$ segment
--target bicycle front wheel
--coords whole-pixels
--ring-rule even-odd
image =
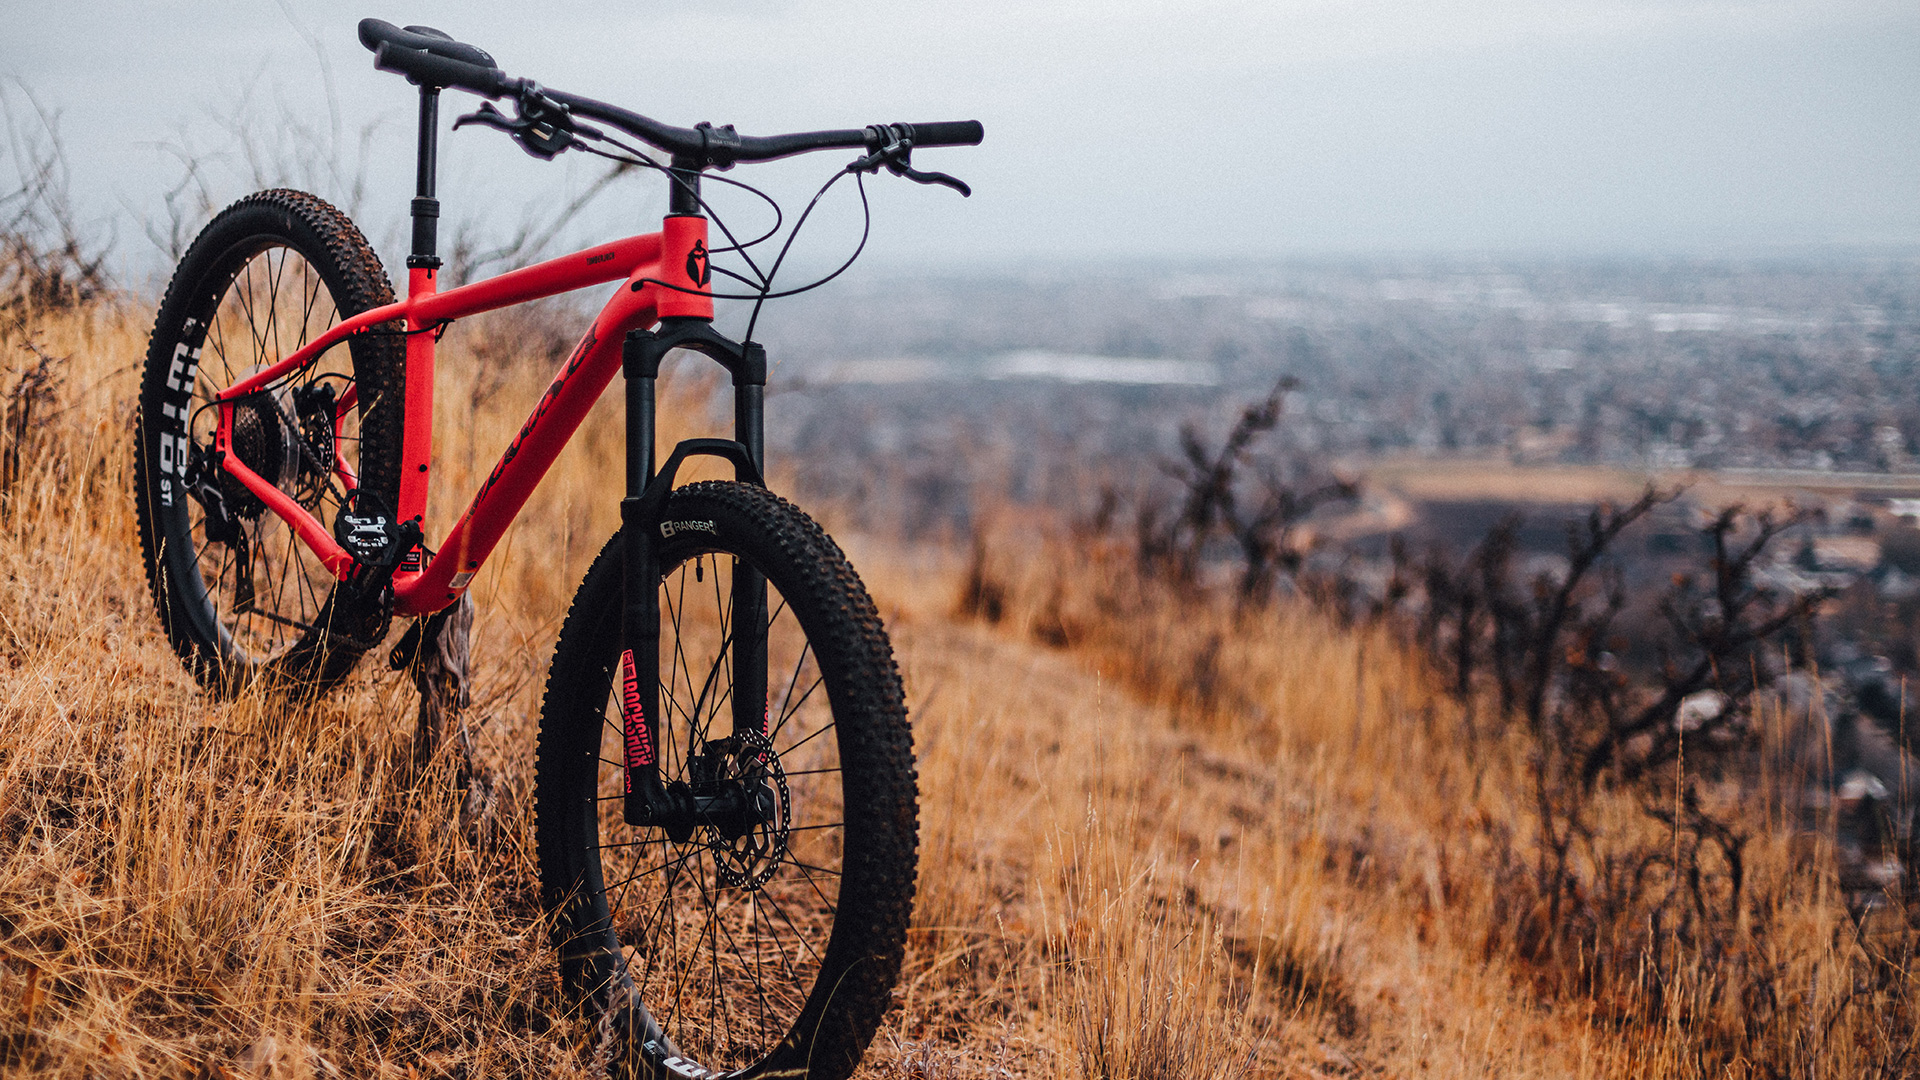
[[[914,888],[917,790],[901,684],[877,610],[836,545],[804,514],[764,489],[737,483],[693,484],[673,494],[659,531],[661,711],[657,750],[663,783],[694,793],[742,786],[752,812],[700,820],[680,837],[623,823],[622,728],[613,684],[621,655],[622,543],[616,535],[590,569],[563,627],[551,669],[541,723],[536,796],[542,882],[569,994],[621,1044],[614,1073],[657,1077],[788,1076],[841,1080],[852,1072],[876,1029],[901,963]],[[767,579],[765,674],[736,670],[735,638],[757,628],[734,611],[733,579],[750,568]],[[764,685],[766,698],[747,711],[765,720],[734,731],[734,690]]]
[[[281,519],[222,467],[214,447],[215,394],[280,361],[342,319],[393,301],[392,289],[375,253],[349,218],[314,195],[278,189],[248,196],[223,211],[198,236],[176,271],[157,315],[142,383],[136,456],[136,508],[148,580],[170,642],[196,677],[210,689],[231,691],[266,670],[317,690],[338,681],[367,647],[367,628],[333,625],[333,577]],[[389,329],[359,336],[235,405],[231,451],[243,463],[327,523],[351,491],[362,509],[394,510],[398,487],[405,372],[402,340]]]

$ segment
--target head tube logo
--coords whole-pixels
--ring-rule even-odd
[[[687,276],[696,286],[705,287],[709,283],[711,272],[709,261],[709,253],[704,241],[696,240],[687,258],[686,266]]]

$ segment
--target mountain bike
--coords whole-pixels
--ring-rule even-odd
[[[626,456],[620,527],[587,571],[558,637],[539,724],[536,829],[543,892],[568,998],[613,1041],[615,1073],[679,1078],[849,1075],[873,1036],[899,970],[915,883],[917,787],[902,686],[877,608],[837,545],[799,509],[767,489],[762,429],[767,358],[751,332],[788,246],[763,273],[750,250],[779,231],[740,241],[701,194],[713,171],[825,149],[859,151],[828,183],[881,171],[968,192],[963,182],[912,165],[915,147],[977,145],[980,123],[895,124],[756,137],[704,123],[686,129],[504,73],[486,52],[433,29],[363,20],[358,32],[380,69],[404,75],[420,92],[407,298],[396,301],[381,263],[351,220],[312,194],[273,189],[242,199],[214,218],[183,257],[159,307],[142,382],[136,459],[138,527],[150,585],[168,638],[195,678],[216,694],[263,683],[317,693],[334,685],[403,618],[427,635],[461,597],[543,475],[617,373],[624,377]],[[448,88],[488,99],[454,124],[497,129],[543,160],[575,148],[657,171],[669,187],[661,228],[439,292],[436,182],[439,93]],[[458,520],[434,549],[425,545],[436,341],[453,320],[568,291],[620,282]],[[655,460],[655,386],[663,361],[677,349],[711,358],[732,378],[734,437],[689,439]],[[756,302],[741,341],[714,330],[714,300],[727,296]],[[730,463],[735,479],[674,486],[684,462],[700,455]],[[744,292],[715,289],[716,274],[745,283]],[[628,139],[670,155],[663,164]]]

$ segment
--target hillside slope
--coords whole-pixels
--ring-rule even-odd
[[[1048,649],[1024,633],[953,621],[958,559],[865,539],[849,546],[892,624],[916,728],[923,790],[920,895],[906,971],[865,1073],[878,1077],[1545,1076],[1700,1075],[1689,1015],[1649,1025],[1591,1000],[1543,993],[1513,944],[1529,913],[1504,907],[1524,840],[1524,745],[1461,741],[1455,709],[1386,632],[1343,630],[1296,606],[1223,634],[1177,623],[1141,627],[1131,650]],[[529,792],[537,695],[565,601],[617,516],[604,482],[620,454],[616,413],[595,413],[479,581],[472,725],[498,800],[474,819],[445,760],[420,778],[408,773],[415,695],[403,678],[368,662],[341,693],[311,706],[256,696],[219,704],[196,691],[162,639],[139,568],[129,493],[131,408],[146,313],[103,303],[13,323],[5,333],[5,382],[9,460],[0,505],[0,1071],[64,1076],[583,1076],[591,1069],[591,1039],[564,1015],[537,909]],[[443,352],[435,514],[448,521],[536,398],[555,346],[538,324],[501,319],[457,327]],[[1815,875],[1809,894],[1779,908],[1776,938],[1750,941],[1819,1002],[1837,1001],[1850,968],[1824,959],[1841,926]],[[1199,712],[1140,691],[1140,670],[1195,652],[1193,680],[1233,673],[1233,708]],[[705,386],[682,378],[663,411],[694,430],[707,411]],[[1757,876],[1797,864],[1784,835],[1762,834],[1747,849]],[[38,363],[52,375],[32,389],[24,373]]]
[[[1144,704],[1082,660],[918,610],[908,600],[895,607],[896,640],[909,681],[927,796],[917,951],[893,1030],[895,1059],[941,1063],[930,1075],[987,1076],[1015,1061],[1026,1074],[1080,1076],[1392,1075],[1611,1076],[1623,1061],[1607,1036],[1530,998],[1482,950],[1484,929],[1448,923],[1441,894],[1474,887],[1451,879],[1445,825],[1473,778],[1428,774],[1435,787],[1393,791],[1393,780],[1430,755],[1420,710],[1434,707],[1417,667],[1384,646],[1298,616],[1291,626],[1297,647],[1287,661],[1286,716],[1262,734],[1179,722],[1167,709]],[[885,604],[893,579],[882,572],[877,583]]]

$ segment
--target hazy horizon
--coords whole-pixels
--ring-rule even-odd
[[[1033,4],[1012,15],[980,3],[924,11],[856,2],[811,4],[742,0],[690,9],[610,7],[529,33],[519,6],[434,0],[328,16],[265,0],[219,0],[178,18],[124,1],[60,10],[18,28],[0,50],[15,135],[36,125],[33,102],[58,117],[79,219],[92,236],[115,236],[121,263],[148,273],[165,262],[142,229],[165,218],[164,197],[195,163],[216,206],[278,171],[342,203],[364,176],[363,225],[391,259],[410,190],[413,93],[397,76],[374,71],[353,30],[360,15],[431,24],[491,51],[505,69],[684,125],[705,118],[753,133],[908,119],[981,118],[989,135],[981,148],[923,152],[921,163],[973,182],[973,200],[883,176],[868,182],[875,215],[871,266],[914,264],[936,271],[1111,262],[1455,257],[1796,257],[1920,250],[1920,7],[1872,0],[1819,4],[1640,0],[1217,4]],[[601,171],[582,154],[538,164],[492,132],[444,134],[442,185],[450,231],[464,220],[476,240],[505,235],[529,210],[582,191]],[[644,177],[600,198],[563,238],[644,230],[664,199]],[[769,185],[795,210],[842,160],[831,153],[729,175]],[[802,258],[826,262],[858,233],[850,191],[811,228]],[[700,64],[672,64],[657,41],[698,43]],[[471,109],[475,98],[448,93],[443,118]]]

